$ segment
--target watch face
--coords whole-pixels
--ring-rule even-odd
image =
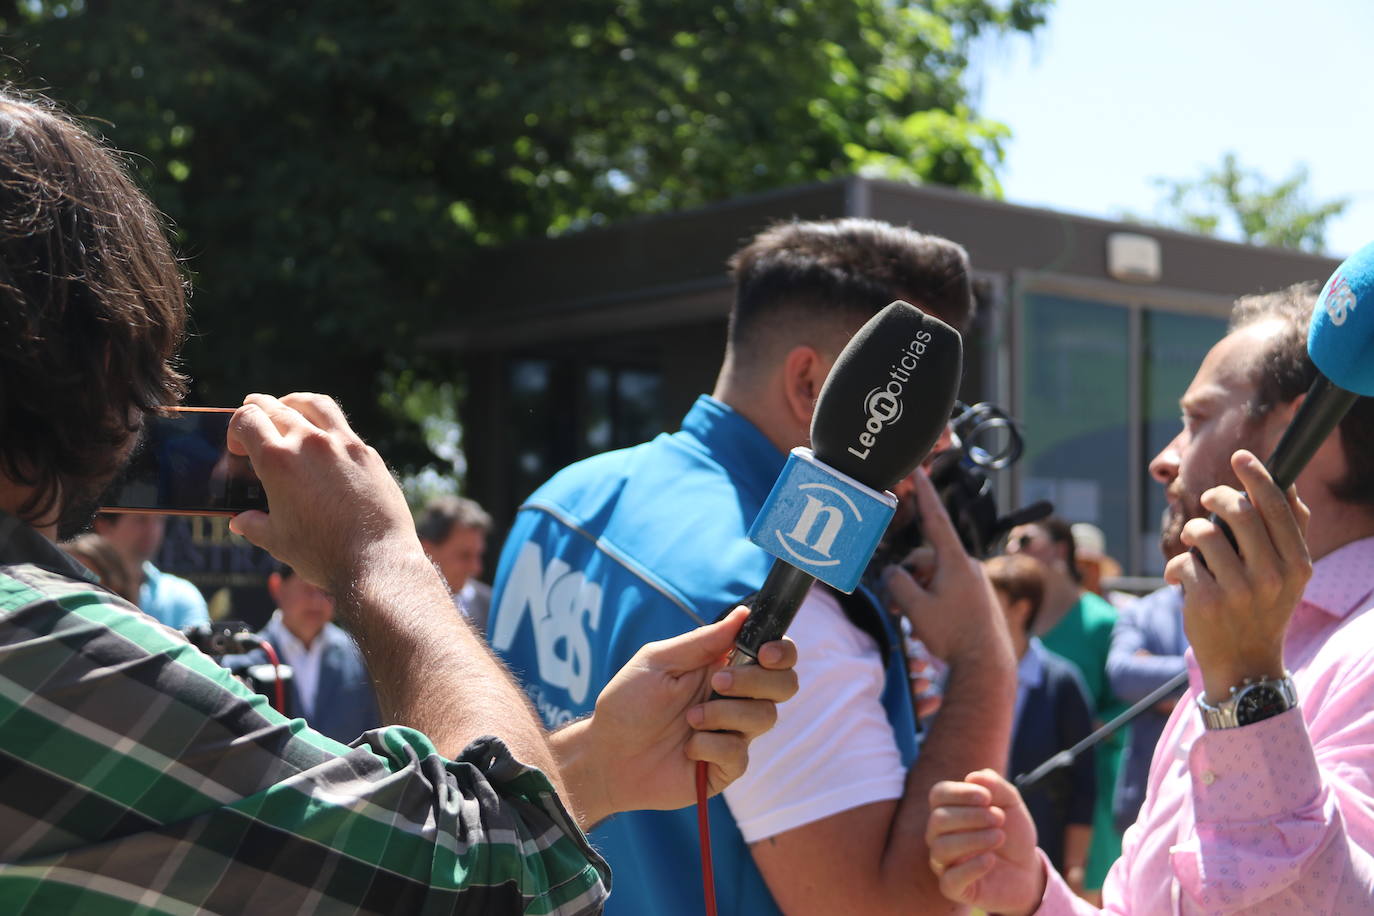
[[[1257,684],[1246,689],[1237,697],[1236,718],[1238,724],[1245,725],[1261,721],[1279,714],[1287,710],[1289,706],[1283,693],[1275,686],[1268,684]]]

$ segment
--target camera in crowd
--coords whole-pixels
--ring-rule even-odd
[[[1003,536],[1014,527],[1041,519],[1053,513],[1053,505],[1044,499],[1001,516],[988,474],[1013,466],[1023,454],[1024,440],[1017,425],[999,406],[986,402],[968,405],[956,401],[950,425],[953,440],[950,448],[933,457],[928,474],[968,554],[979,559],[992,555]],[[887,564],[902,562],[926,541],[913,494],[903,499],[869,570],[875,578]]]
[[[268,698],[281,713],[290,714],[287,704],[288,686],[293,676],[292,667],[275,660],[275,653],[267,654],[269,648],[263,639],[253,632],[249,625],[241,621],[217,621],[207,624],[185,627],[179,630],[193,646],[221,663],[234,676],[253,691]]]

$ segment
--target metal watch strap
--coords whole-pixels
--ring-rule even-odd
[[[1238,718],[1238,712],[1242,698],[1253,689],[1264,687],[1271,688],[1278,693],[1284,705],[1283,712],[1297,705],[1296,691],[1290,673],[1285,672],[1285,677],[1277,679],[1265,677],[1256,679],[1246,678],[1239,687],[1234,686],[1230,688],[1230,697],[1215,706],[1207,703],[1204,694],[1199,694],[1196,701],[1205,726],[1208,730],[1235,728],[1247,723],[1241,723]]]

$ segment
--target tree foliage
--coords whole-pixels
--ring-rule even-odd
[[[333,0],[313,5],[232,0],[25,0],[0,4],[7,53],[2,75],[22,87],[41,89],[128,151],[157,204],[168,214],[194,284],[194,331],[185,356],[203,402],[235,403],[244,390],[319,389],[338,395],[364,430],[411,460],[424,454],[417,432],[377,398],[378,379],[425,368],[412,344],[424,330],[453,321],[463,306],[463,258],[476,247],[865,170],[995,194],[1005,128],[973,114],[966,89],[969,48],[981,34],[1034,31],[1053,0],[615,0]]]
[[[1347,197],[1319,203],[1313,200],[1307,186],[1309,175],[1305,166],[1298,166],[1288,178],[1272,183],[1257,171],[1243,167],[1234,153],[1227,152],[1218,168],[1205,170],[1199,179],[1156,178],[1153,182],[1161,193],[1162,224],[1208,236],[1231,235],[1247,243],[1320,252],[1325,248],[1326,229],[1330,221],[1343,213],[1350,203]]]

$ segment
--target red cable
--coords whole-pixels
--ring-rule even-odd
[[[708,764],[704,761],[698,761],[696,771],[696,788],[699,835],[706,916],[717,916],[710,834],[708,804]]]
[[[275,695],[275,707],[278,712],[284,715],[286,714],[286,708],[284,692],[284,687],[281,676],[279,657],[271,645],[265,640],[261,640],[260,645],[268,657],[274,669]]]

